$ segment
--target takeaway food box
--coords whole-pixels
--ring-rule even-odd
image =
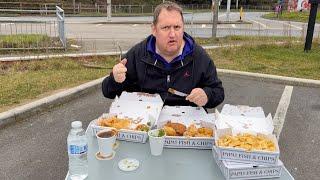
[[[212,114],[207,114],[205,110],[201,107],[181,106],[164,106],[156,123],[156,128],[164,128],[166,132],[165,143],[164,147],[169,148],[181,148],[204,149],[212,149],[214,142],[214,124],[215,116]],[[174,126],[176,125],[180,125],[176,128],[183,127],[179,129],[184,129],[179,135],[175,134],[173,135],[166,131],[166,126]],[[178,132],[180,130],[174,129]],[[211,135],[207,135],[211,133]]]
[[[283,164],[280,160],[274,165],[258,165],[245,163],[241,163],[230,161],[219,160],[218,158],[218,154],[215,149],[214,147],[212,150],[213,156],[223,175],[224,175],[227,180],[238,179],[236,180],[245,179],[249,179],[270,178],[276,178],[281,176],[282,168],[283,168]]]
[[[119,130],[117,139],[121,140],[144,143],[146,142],[148,136],[147,131],[153,127],[160,114],[163,104],[161,97],[157,94],[152,94],[137,92],[123,92],[119,98],[116,98],[114,102],[110,105],[109,113],[105,113],[101,115],[98,119],[92,121],[91,124],[94,136],[98,131],[102,129],[115,128]]]
[[[272,119],[270,113],[266,118],[262,108],[260,107],[239,106],[229,105],[225,105],[220,113],[216,111],[216,122],[215,143],[217,145],[212,148],[217,153],[216,157],[220,160],[233,161],[233,162],[248,163],[263,165],[277,165],[278,163],[280,152],[278,144],[276,137],[272,134],[273,130],[273,126]],[[245,143],[239,142],[238,141],[239,138],[244,138],[246,142],[250,140],[249,147],[246,149],[243,148]],[[250,134],[248,138],[239,136],[236,136],[240,134]],[[258,141],[254,141],[251,137],[257,137]],[[222,142],[226,139],[226,144]],[[231,142],[231,140],[235,140],[237,142]],[[239,144],[244,145],[239,148]],[[229,136],[229,139],[225,138]],[[258,148],[254,147],[257,146]]]

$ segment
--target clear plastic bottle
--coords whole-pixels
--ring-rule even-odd
[[[72,127],[68,135],[67,142],[68,149],[69,165],[69,178],[72,180],[81,180],[85,179],[88,175],[88,168],[87,153],[88,149],[87,140],[84,129],[82,127],[82,122],[80,121],[75,121],[71,123],[71,127]]]

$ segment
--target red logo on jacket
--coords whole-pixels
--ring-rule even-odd
[[[185,78],[187,78],[191,76],[189,72],[190,71],[186,71],[183,76]]]

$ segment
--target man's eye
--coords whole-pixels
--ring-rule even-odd
[[[174,27],[175,30],[180,30],[181,28],[181,26],[177,26],[179,25],[175,26]]]
[[[164,30],[169,30],[170,28],[170,26],[166,26],[161,28]]]

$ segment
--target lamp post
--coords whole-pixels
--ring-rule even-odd
[[[227,0],[227,8],[226,17],[227,21],[230,21],[230,12],[231,0]]]
[[[216,38],[217,37],[216,33],[217,35],[217,28],[218,16],[218,12],[219,4],[218,6],[219,0],[212,0],[212,13],[213,17],[212,24],[212,38]]]
[[[107,0],[107,21],[110,21],[111,19],[111,15],[112,17],[111,12],[111,0]]]
[[[310,4],[311,2],[311,7],[309,17],[307,33],[305,43],[304,51],[307,52],[310,50],[311,50],[312,43],[314,30],[315,22],[317,13],[317,9],[320,2],[320,0],[309,0]]]

